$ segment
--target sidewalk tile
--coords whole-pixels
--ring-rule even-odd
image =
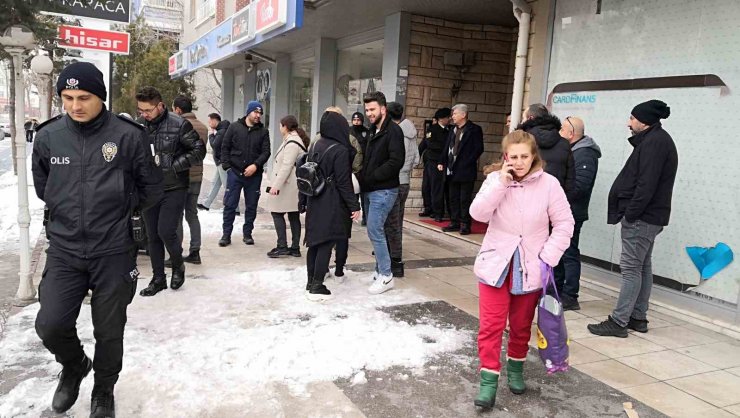
[[[566,325],[568,332],[568,336],[572,342],[574,340],[579,340],[585,338],[590,338],[594,336],[587,330],[587,325],[594,322],[592,318],[583,318],[570,320],[566,318]]]
[[[472,284],[477,285],[478,281],[470,270],[465,269],[461,267],[448,267],[426,268],[418,269],[425,273],[435,277],[445,282],[453,285]]]
[[[740,403],[725,408],[725,410],[732,414],[733,414],[736,416],[740,416]]]
[[[689,324],[685,321],[669,315],[663,313],[650,310],[647,315],[649,321],[652,323],[653,319],[659,319],[670,323],[676,325],[687,325]]]
[[[432,298],[446,300],[462,299],[471,297],[471,294],[447,283],[439,282],[436,286],[416,287],[418,291],[427,296]]]
[[[671,326],[661,328],[651,329],[646,333],[640,333],[639,337],[643,338],[665,347],[673,349],[677,348],[715,343],[718,341],[711,337],[703,335],[693,331],[688,330],[685,326]]]
[[[572,320],[579,319],[588,318],[587,316],[582,314],[577,311],[569,310],[571,311],[565,311],[565,316],[566,320]]]
[[[722,369],[740,366],[740,346],[733,343],[725,342],[712,344],[682,348],[676,350],[700,361]]]
[[[697,333],[710,337],[718,342],[737,342],[737,340],[730,336],[722,334],[694,324],[685,324],[684,328]]]
[[[607,360],[607,357],[578,343],[579,342],[571,341],[569,345],[569,364],[573,366]]]
[[[599,300],[601,301],[583,302],[580,303],[581,307],[580,313],[586,316],[591,317],[597,318],[601,320],[605,319],[612,311],[615,305],[613,301]]]
[[[581,291],[579,295],[578,300],[580,303],[587,302],[604,300],[604,299],[598,296],[593,295],[587,292]]]
[[[474,284],[454,285],[454,286],[461,290],[474,296],[477,297],[479,296],[479,288],[477,283],[472,283]]]
[[[643,385],[657,381],[655,379],[639,371],[629,367],[614,360],[606,360],[585,364],[581,364],[575,368],[614,388],[621,389],[633,386]]]
[[[631,335],[627,338],[605,337],[596,336],[589,338],[579,339],[578,342],[587,347],[605,355],[610,358],[616,358],[647,353],[651,352],[664,351],[666,348],[641,338],[637,338]]]
[[[727,407],[735,404],[740,403],[740,377],[734,375],[723,371],[712,372],[670,380],[666,382],[671,385],[714,405],[720,407]]]
[[[648,326],[651,331],[654,329],[667,327],[676,326],[676,324],[667,321],[662,319],[653,317],[649,315],[649,322]]]
[[[700,416],[704,418],[708,417],[712,411],[722,411],[717,408],[663,382],[658,382],[645,385],[635,386],[621,390],[626,394],[672,417],[690,417],[695,418]]]
[[[736,368],[727,369],[726,371],[731,373],[737,376],[740,376],[740,367],[734,367]]]
[[[617,360],[633,368],[641,371],[659,380],[665,380],[694,375],[715,370],[717,369],[714,367],[673,351],[668,350],[621,358]]]
[[[477,318],[479,317],[479,302],[478,298],[474,298],[470,298],[458,299],[454,299],[446,300],[446,302],[456,307]]]

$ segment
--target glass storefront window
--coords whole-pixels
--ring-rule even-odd
[[[335,105],[343,109],[348,120],[355,111],[364,112],[362,101],[366,94],[383,89],[381,78],[382,73],[383,39],[338,51],[337,68],[337,76],[335,92]]]
[[[312,135],[311,124],[312,91],[313,87],[313,76],[314,58],[293,63],[292,70],[291,84],[290,113],[296,117],[300,126],[311,136]]]

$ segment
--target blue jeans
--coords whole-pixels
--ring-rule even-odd
[[[581,263],[579,247],[579,240],[580,232],[584,221],[576,221],[575,224],[569,248],[565,250],[559,264],[554,269],[555,283],[560,294],[578,300],[581,271]]]
[[[227,172],[223,169],[221,165],[217,165],[217,170],[214,176],[212,188],[209,195],[206,200],[204,204],[205,207],[210,208],[213,202],[217,196],[222,186],[227,184]]]
[[[391,276],[391,260],[386,238],[384,227],[387,218],[396,201],[398,194],[398,188],[392,188],[365,193],[367,216],[367,228],[368,236],[373,246],[376,260],[376,271],[381,274],[387,276]]]
[[[223,234],[227,236],[231,236],[236,210],[237,210],[242,189],[244,193],[245,203],[245,216],[243,228],[243,236],[251,236],[254,226],[254,222],[256,218],[258,202],[260,197],[260,190],[262,178],[261,173],[256,173],[250,177],[245,177],[237,175],[233,170],[229,170],[227,176],[227,185],[224,198],[223,223]]]

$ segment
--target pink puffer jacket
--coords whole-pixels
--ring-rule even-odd
[[[490,285],[495,285],[518,247],[521,260],[523,277],[523,291],[530,292],[541,288],[540,259],[551,266],[557,265],[565,250],[569,247],[574,227],[574,220],[566,196],[557,179],[539,169],[521,182],[512,181],[507,188],[500,182],[498,172],[490,173],[470,206],[470,214],[475,219],[489,224],[479,255],[476,260],[475,270],[481,280]],[[552,234],[548,233],[551,222],[553,227]]]

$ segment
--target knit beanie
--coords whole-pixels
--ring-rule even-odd
[[[364,123],[364,115],[360,112],[355,112],[354,114],[353,112],[351,119],[359,118],[362,123]]]
[[[87,62],[76,62],[65,67],[59,75],[56,86],[57,90],[57,94],[61,96],[62,90],[83,90],[98,96],[103,101],[107,100],[107,93],[103,78],[103,73],[92,64]]]
[[[670,109],[665,102],[658,100],[650,100],[634,107],[631,113],[636,119],[646,125],[652,125],[656,123],[661,119],[667,119],[670,115]]]
[[[257,110],[263,111],[262,104],[261,106],[260,102],[256,101],[253,100],[248,103],[246,110],[246,115],[248,115],[254,111]]]
[[[434,115],[434,119],[440,120],[439,119],[451,117],[451,110],[452,109],[444,107],[446,108],[441,108],[436,111]]]

